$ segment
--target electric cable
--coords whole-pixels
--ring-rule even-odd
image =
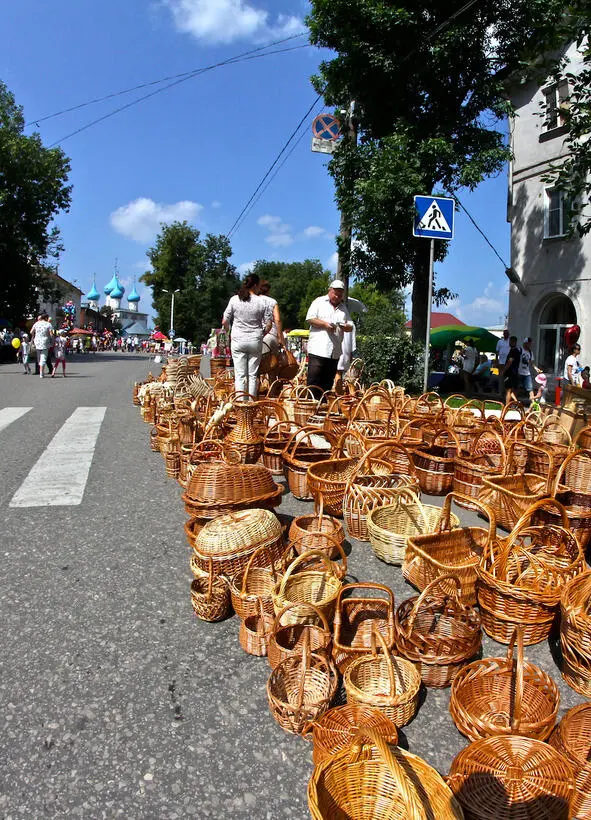
[[[234,64],[251,60],[258,59],[276,54],[310,47],[309,43],[300,46],[296,46],[286,49],[280,49],[260,54],[251,54],[248,56],[234,57],[206,67],[199,69],[168,84],[119,107],[104,115],[80,127],[52,143],[48,147],[53,148],[70,138],[111,117],[135,105],[160,93],[200,75],[222,66]]]
[[[142,83],[132,87],[115,92],[110,93],[101,97],[95,98],[48,115],[32,119],[25,124],[25,128],[40,123],[89,106],[98,103],[138,90],[172,80],[174,80],[192,75],[197,71],[201,71],[209,67],[203,67],[198,69],[193,69],[189,71],[163,77],[159,79]],[[236,60],[243,58],[247,56],[304,36],[304,32],[275,41],[264,46],[260,46],[254,49],[249,50],[229,59]],[[311,44],[307,44],[300,47],[307,47]],[[287,51],[296,49],[286,49]]]
[[[504,261],[492,243],[463,204],[455,194],[450,194],[455,200],[468,217],[474,226],[481,235],[503,265],[504,269],[507,270],[509,266]]]

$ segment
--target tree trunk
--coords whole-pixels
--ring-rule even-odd
[[[428,293],[429,277],[429,240],[423,239],[417,239],[417,250],[413,267],[412,316],[412,339],[416,342],[425,343],[426,329],[428,301],[430,297]]]

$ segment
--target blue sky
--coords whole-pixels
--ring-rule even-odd
[[[64,140],[68,134],[159,86],[154,86],[34,124],[44,116],[123,89],[206,66],[300,32],[308,4],[294,0],[83,0],[5,0],[0,17],[0,76],[24,107],[28,133],[38,129],[46,145],[59,141],[71,159],[73,192],[72,210],[57,219],[66,249],[60,261],[60,273],[87,292],[94,273],[100,291],[109,280],[117,258],[122,281],[128,285],[146,269],[146,249],[153,242],[162,221],[186,218],[204,232],[227,233],[267,168],[316,96],[309,81],[322,56],[317,49],[304,48],[222,67],[192,78]],[[311,134],[306,134],[232,238],[233,260],[242,272],[254,259],[298,260],[316,257],[329,267],[336,265],[334,237],[339,221],[323,156],[310,151]],[[502,265],[463,213],[456,214],[456,236],[447,260],[436,268],[438,282],[459,293],[459,299],[447,307],[467,323],[496,324],[503,321],[507,303],[507,282]],[[484,182],[474,194],[464,193],[461,199],[508,264],[509,230],[506,221],[506,175]],[[138,284],[142,299],[140,309],[150,309],[151,294]],[[285,44],[283,49],[304,43],[302,38]],[[318,103],[308,120],[324,109]]]

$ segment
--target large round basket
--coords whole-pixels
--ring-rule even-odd
[[[459,671],[452,684],[449,710],[458,729],[471,740],[496,735],[518,734],[544,741],[551,733],[556,719],[560,698],[558,688],[549,675],[533,664],[524,661],[522,631],[517,629],[508,650],[507,658],[487,658],[475,661]],[[516,658],[514,654],[515,641],[517,645]]]
[[[392,656],[381,633],[374,629],[372,634],[374,638],[371,653],[363,655],[350,663],[344,674],[344,685],[347,697],[347,702],[371,706],[380,710],[398,727],[402,727],[412,720],[418,708],[418,700],[421,683],[420,673],[414,665],[407,660],[396,656]],[[381,648],[382,654],[378,654],[377,645]]]
[[[353,742],[359,731],[360,727],[371,729],[388,743],[394,745],[398,743],[398,733],[395,725],[380,711],[371,707],[357,704],[346,704],[331,708],[320,717],[312,724],[313,758],[314,765],[322,762]]]
[[[562,674],[567,683],[574,689],[587,697],[591,697],[591,571],[587,571],[567,583],[563,591],[560,607],[561,615],[560,630],[562,655],[563,657]]]
[[[396,648],[399,654],[414,663],[420,668],[422,681],[428,687],[443,688],[450,685],[462,666],[466,665],[479,652],[481,644],[481,622],[477,608],[462,603],[460,583],[456,577],[447,575],[436,579],[429,584],[421,594],[405,601],[399,606],[395,614],[396,638]],[[448,593],[444,585],[451,582],[453,593]]]
[[[433,505],[423,505],[416,494],[403,487],[389,503],[375,508],[368,513],[367,518],[368,536],[375,555],[385,562],[397,565],[401,564],[405,557],[408,538],[419,533],[434,532],[441,518],[442,509]],[[459,518],[453,516],[454,525],[459,526]]]
[[[568,710],[550,737],[550,744],[570,762],[575,776],[576,786],[576,793],[572,806],[572,816],[578,818],[586,818],[591,817],[591,704],[586,703]]]
[[[440,775],[422,759],[398,747],[388,746],[383,737],[372,729],[364,726],[351,744],[316,765],[308,785],[308,805],[313,820],[462,820],[463,814],[451,791]]]
[[[332,638],[331,630],[324,614],[314,604],[288,604],[276,616],[269,635],[268,650],[268,658],[270,666],[274,669],[283,661],[293,656],[302,654],[306,639],[312,652],[319,652],[324,651],[329,658]],[[299,614],[300,619],[295,623],[283,624],[282,619],[285,614],[292,610]]]
[[[275,613],[277,613],[290,603],[300,603],[313,604],[322,611],[330,625],[333,620],[337,596],[342,583],[337,570],[325,553],[320,550],[312,550],[299,555],[289,566],[281,579],[276,585],[273,591],[273,598]],[[299,567],[309,561],[310,557],[315,557],[321,562],[322,568],[297,571]],[[300,616],[292,611],[288,616],[287,623],[294,623],[301,622]]]
[[[467,820],[567,820],[571,815],[569,809],[574,791],[574,779],[567,761],[550,746],[537,740],[519,736],[498,736],[479,740],[464,748],[454,759],[447,781],[463,809]]]
[[[308,641],[305,637],[302,654],[292,656],[281,662],[271,673],[267,683],[267,695],[270,709],[275,719],[284,730],[296,734],[301,734],[309,728],[309,724],[315,720],[327,710],[338,686],[338,676],[332,664],[325,654],[311,652]]]

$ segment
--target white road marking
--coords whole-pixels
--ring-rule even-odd
[[[7,407],[0,410],[0,432],[10,425],[13,422],[34,408],[31,407]]]
[[[60,429],[49,444],[29,473],[11,500],[9,507],[71,506],[81,504],[102,422],[106,411],[106,407],[78,407]]]

